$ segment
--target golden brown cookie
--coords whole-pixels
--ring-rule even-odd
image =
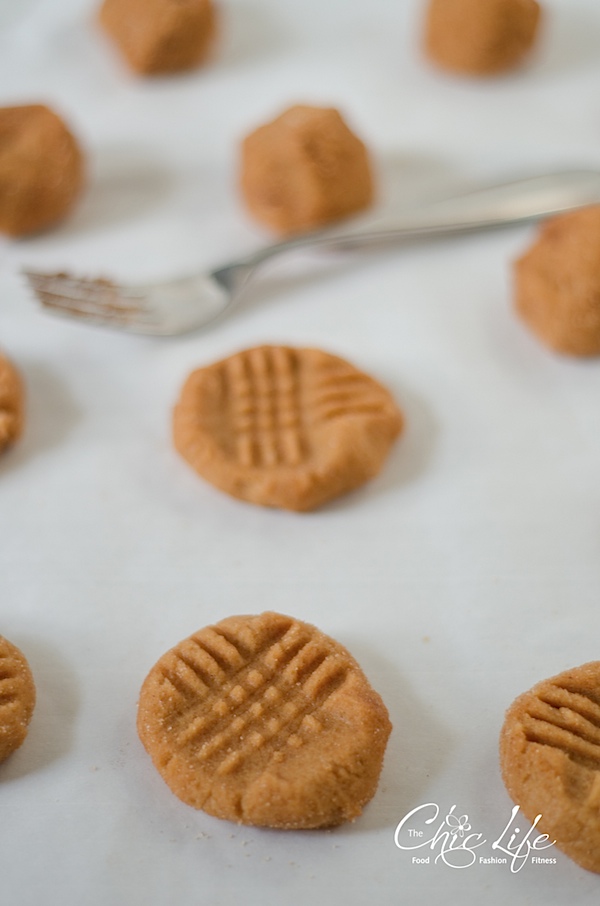
[[[43,230],[64,218],[71,209],[82,188],[84,179],[84,162],[83,155],[76,140],[60,117],[47,107],[38,104],[0,108],[0,231],[16,237]]]
[[[556,351],[577,356],[591,356],[600,354],[600,205],[596,205],[551,218],[542,225],[538,238],[515,265],[515,306],[521,317],[541,340]]]
[[[241,186],[244,199],[251,214],[262,224],[280,234],[286,234],[311,230],[368,207],[373,201],[373,181],[368,153],[364,144],[349,128],[336,109],[297,105],[288,109],[274,120],[260,127],[245,138],[242,145]]]
[[[139,701],[138,732],[159,773],[180,800],[217,817],[245,824],[290,829],[327,827],[355,819],[375,793],[391,726],[386,708],[347,649],[312,626],[284,615],[269,612],[256,616],[234,616],[203,629],[170,650],[153,667],[143,685]]]
[[[174,441],[177,449],[199,474],[230,495],[258,504],[300,511],[314,509],[327,501],[358,486],[378,473],[392,444],[402,427],[402,416],[388,391],[366,374],[340,358],[315,349],[263,346],[243,351],[212,365],[195,371],[188,377],[174,411]]]
[[[27,661],[21,651],[0,635],[0,762],[4,761],[8,756],[22,744],[27,734],[28,727],[35,706],[36,692],[33,677]]]
[[[480,76],[491,75],[509,70],[521,64],[535,42],[540,20],[540,7],[536,0],[429,0],[425,23],[425,50],[430,59],[442,68],[459,74]]]
[[[117,45],[132,69],[143,75],[154,75],[178,72],[196,67],[205,61],[212,49],[216,31],[216,12],[212,0],[104,0],[99,15],[101,24]]]
[[[532,823],[538,814],[543,815],[536,827],[583,868],[600,873],[600,660],[564,672],[540,683],[516,699],[507,712],[500,740],[500,756],[502,775],[509,794]]]
[[[15,441],[22,433],[24,421],[24,391],[22,382],[18,373],[13,364],[0,353],[0,452]]]

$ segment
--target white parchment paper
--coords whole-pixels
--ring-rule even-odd
[[[237,188],[237,147],[245,133],[296,101],[336,106],[373,150],[380,200],[364,223],[390,217],[402,207],[490,177],[600,163],[600,9],[594,0],[543,0],[547,18],[538,50],[526,68],[502,78],[472,82],[437,73],[418,51],[423,3],[345,0],[221,0],[223,38],[212,64],[188,75],[144,81],[130,74],[95,24],[96,5],[86,0],[36,0],[0,30],[0,103],[47,102],[64,115],[87,150],[89,186],[74,215],[58,229],[30,239],[0,244],[0,344],[23,371],[28,397],[27,434],[0,462],[0,631],[25,651],[37,680],[38,704],[27,741],[0,769],[0,886],[2,901],[17,906],[195,903],[202,904],[363,903],[597,903],[600,880],[552,849],[556,864],[486,863],[513,809],[498,772],[497,740],[506,706],[535,681],[600,656],[600,489],[600,362],[563,359],[542,348],[512,312],[511,263],[534,237],[532,226],[360,256],[305,257],[264,270],[231,318],[205,332],[162,341],[111,333],[50,317],[36,308],[18,274],[21,265],[130,278],[160,277],[220,263],[269,241],[241,206]],[[198,628],[228,615],[275,609],[314,623],[352,650],[388,706],[394,727],[377,796],[357,822],[330,832],[285,833],[237,827],[187,808],[169,792],[140,745],[135,730],[137,692],[149,668],[165,650]],[[363,489],[309,515],[268,511],[230,499],[198,479],[172,449],[171,409],[189,370],[263,341],[319,346],[346,357],[390,387],[406,415],[406,429],[379,477]],[[484,839],[474,864],[460,870],[436,859],[440,846],[410,852],[394,845],[394,830],[408,812],[429,802]]]

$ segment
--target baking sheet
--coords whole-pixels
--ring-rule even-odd
[[[237,193],[237,148],[244,133],[296,101],[337,106],[373,151],[380,201],[363,222],[371,223],[420,200],[497,175],[597,164],[600,156],[599,54],[600,12],[594,0],[543,0],[547,15],[541,43],[528,68],[482,83],[455,79],[432,70],[418,52],[421,2],[222,0],[222,40],[213,64],[188,75],[144,81],[131,76],[94,24],[95,4],[82,0],[36,0],[3,24],[0,34],[1,103],[48,102],[65,116],[88,151],[89,186],[76,212],[63,226],[36,238],[0,244],[0,342],[23,371],[28,391],[28,429],[22,441],[0,462],[0,612],[2,632],[26,653],[36,677],[39,701],[26,744],[0,768],[0,864],[2,896],[13,904],[161,904],[171,902],[280,904],[283,886],[288,903],[418,903],[438,897],[467,904],[598,902],[598,880],[552,848],[554,863],[488,862],[513,809],[498,774],[497,739],[507,705],[538,680],[599,656],[600,365],[561,358],[543,349],[514,317],[511,307],[511,261],[529,244],[535,229],[524,227],[356,257],[308,256],[271,266],[249,289],[235,314],[205,332],[163,341],[110,333],[47,316],[35,307],[17,273],[22,264],[131,278],[165,276],[224,261],[268,241],[243,210]],[[394,727],[377,796],[355,823],[327,832],[286,833],[239,827],[194,811],[176,800],[154,770],[135,734],[137,692],[149,668],[166,649],[200,627],[228,615],[275,609],[314,623],[350,648],[387,704]],[[190,369],[263,341],[319,346],[346,357],[390,387],[406,415],[406,429],[378,479],[311,515],[268,511],[232,500],[198,479],[172,449],[169,413]],[[409,812],[429,803],[401,826],[432,834],[448,813],[481,842],[473,864],[457,867],[439,842],[415,851],[397,847],[394,832]]]

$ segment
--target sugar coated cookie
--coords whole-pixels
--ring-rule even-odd
[[[157,769],[173,792],[184,802],[217,817],[249,825],[293,829],[327,827],[355,819],[375,793],[391,726],[386,708],[347,649],[309,624],[269,611],[258,616],[233,616],[196,633],[167,652],[151,670],[141,689],[137,721],[140,738]]]
[[[2,636],[0,636],[0,763],[23,743],[27,734],[28,726],[34,710],[36,695],[34,681],[28,664],[21,651]]]
[[[558,352],[578,356],[594,356],[600,354],[600,204],[551,218],[542,225],[538,238],[515,264],[515,305],[517,312],[542,342]]]
[[[195,371],[188,377],[174,411],[174,441],[177,449],[199,474],[230,495],[258,504],[300,511],[313,509],[331,499],[358,486],[378,473],[392,444],[402,428],[402,416],[388,391],[367,375],[340,358],[315,349],[263,346],[245,350],[210,366]]]
[[[430,59],[442,68],[458,74],[478,76],[492,75],[512,69],[522,63],[534,44],[538,33],[541,9],[536,0],[429,0],[425,23],[425,50]]]
[[[372,203],[374,192],[370,160],[365,144],[351,131],[337,109],[297,105],[288,109],[272,121],[260,127],[245,138],[242,145],[241,174],[241,190],[248,209],[256,220],[277,233],[287,234],[311,230],[364,209]]]
[[[16,369],[12,363],[0,353],[0,452],[14,442],[22,434],[24,419],[24,391],[22,382]]]
[[[36,104],[0,108],[0,231],[15,237],[27,235],[52,226],[68,214],[81,191],[84,180],[84,157],[76,139],[59,116],[44,105]]]
[[[516,699],[507,712],[500,740],[500,757],[503,779],[510,795],[531,823],[541,814],[537,827],[565,853],[584,868],[600,873],[600,660],[564,672],[540,683]]]

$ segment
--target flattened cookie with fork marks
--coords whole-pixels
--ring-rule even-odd
[[[28,726],[34,710],[36,695],[34,681],[28,664],[21,651],[2,636],[0,636],[0,763],[22,744],[27,734]]]
[[[24,394],[22,382],[17,371],[10,361],[0,353],[0,452],[7,447],[19,437],[22,432],[24,417]]]
[[[233,616],[197,632],[161,657],[143,684],[139,702],[137,726],[140,738],[160,774],[174,793],[187,804],[220,818],[251,825],[294,829],[328,827],[356,818],[375,793],[391,726],[385,706],[348,650],[312,626],[282,614],[267,612],[257,616]]]
[[[299,511],[312,510],[329,500],[360,485],[377,474],[403,424],[403,417],[387,389],[341,358],[316,349],[262,346],[243,351],[192,373],[186,381],[174,413],[174,442],[177,449],[199,474],[232,496],[263,505]]]
[[[507,712],[500,740],[500,757],[503,779],[510,795],[531,822],[541,814],[537,827],[566,854],[585,869],[600,873],[600,660],[567,671],[542,682],[516,699]]]

